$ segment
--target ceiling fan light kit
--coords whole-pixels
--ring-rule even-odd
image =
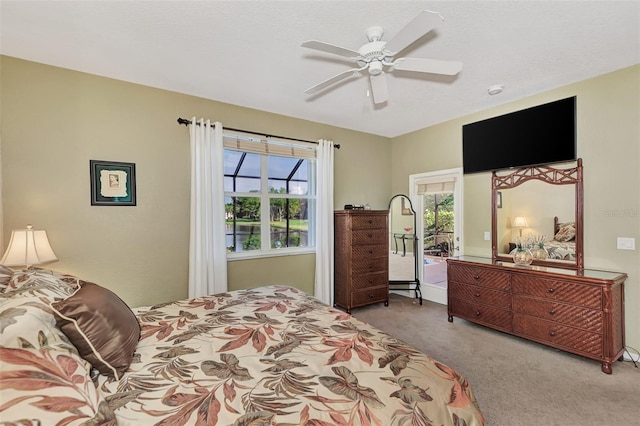
[[[404,71],[433,74],[456,75],[461,71],[463,64],[459,62],[417,58],[399,58],[394,60],[395,56],[410,45],[429,32],[438,24],[444,20],[439,13],[426,10],[422,12],[387,42],[381,40],[384,33],[383,27],[377,26],[369,27],[366,31],[366,36],[369,42],[360,47],[357,51],[317,40],[310,40],[302,43],[302,47],[309,48],[346,57],[354,60],[358,67],[342,72],[307,89],[305,93],[314,94],[343,80],[355,76],[366,69],[369,75],[372,97],[374,104],[381,104],[388,101],[388,92],[385,72]]]
[[[380,60],[376,60],[374,61],[373,61],[369,64],[368,71],[370,75],[379,75],[383,70],[383,64]]]

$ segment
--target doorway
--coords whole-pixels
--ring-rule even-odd
[[[418,253],[422,254],[422,266],[419,270],[419,275],[422,288],[423,297],[428,300],[447,305],[447,257],[461,255],[462,237],[462,169],[457,168],[411,175],[409,179],[411,199],[418,215],[416,223],[416,234],[420,236],[418,240]]]

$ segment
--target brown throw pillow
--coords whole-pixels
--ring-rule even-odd
[[[119,380],[122,375],[128,368],[131,362],[140,337],[140,327],[136,317],[128,306],[114,293],[98,285],[87,282],[81,282],[80,287],[74,294],[62,301],[51,303],[56,319],[57,325],[75,346],[82,357],[101,373]]]

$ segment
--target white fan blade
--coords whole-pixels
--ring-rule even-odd
[[[392,57],[396,55],[396,54],[404,49],[421,37],[431,31],[435,26],[444,21],[442,17],[439,13],[426,10],[423,11],[390,40],[385,44],[384,49],[390,52]]]
[[[314,94],[325,88],[334,84],[342,80],[354,75],[358,72],[362,70],[367,67],[364,67],[359,69],[355,68],[354,69],[350,69],[334,76],[320,83],[305,90],[305,93],[310,94]]]
[[[457,61],[448,61],[417,58],[400,58],[394,62],[393,69],[401,71],[411,71],[416,72],[449,75],[456,75],[462,70],[463,64]]]
[[[388,99],[388,91],[386,77],[384,71],[376,75],[370,75],[370,78],[372,93],[373,100],[375,104],[380,104],[386,102]]]
[[[310,40],[302,43],[300,46],[313,49],[346,57],[354,59],[361,55],[356,51],[351,49],[345,48],[335,45],[316,40]]]

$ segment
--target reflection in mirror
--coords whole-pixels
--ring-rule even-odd
[[[502,190],[502,208],[497,209],[498,254],[513,255],[517,239],[521,238],[535,242],[543,242],[543,247],[548,253],[548,260],[554,261],[575,263],[575,240],[570,238],[556,236],[557,232],[554,228],[554,217],[560,223],[575,223],[575,189],[573,185],[555,186],[541,181],[533,180],[514,188]]]
[[[418,274],[418,267],[421,257],[417,256],[416,215],[410,199],[406,195],[399,194],[392,197],[389,203],[389,224],[390,228],[389,243],[390,250],[389,259],[389,279],[390,289],[397,289],[414,290],[416,298],[422,303],[422,299]]]
[[[492,182],[494,204],[492,210],[493,257],[499,260],[511,261],[520,244],[535,253],[533,264],[580,269],[583,267],[582,238],[582,161],[577,159],[578,166],[558,168],[542,166],[523,168],[504,175],[494,171]]]

